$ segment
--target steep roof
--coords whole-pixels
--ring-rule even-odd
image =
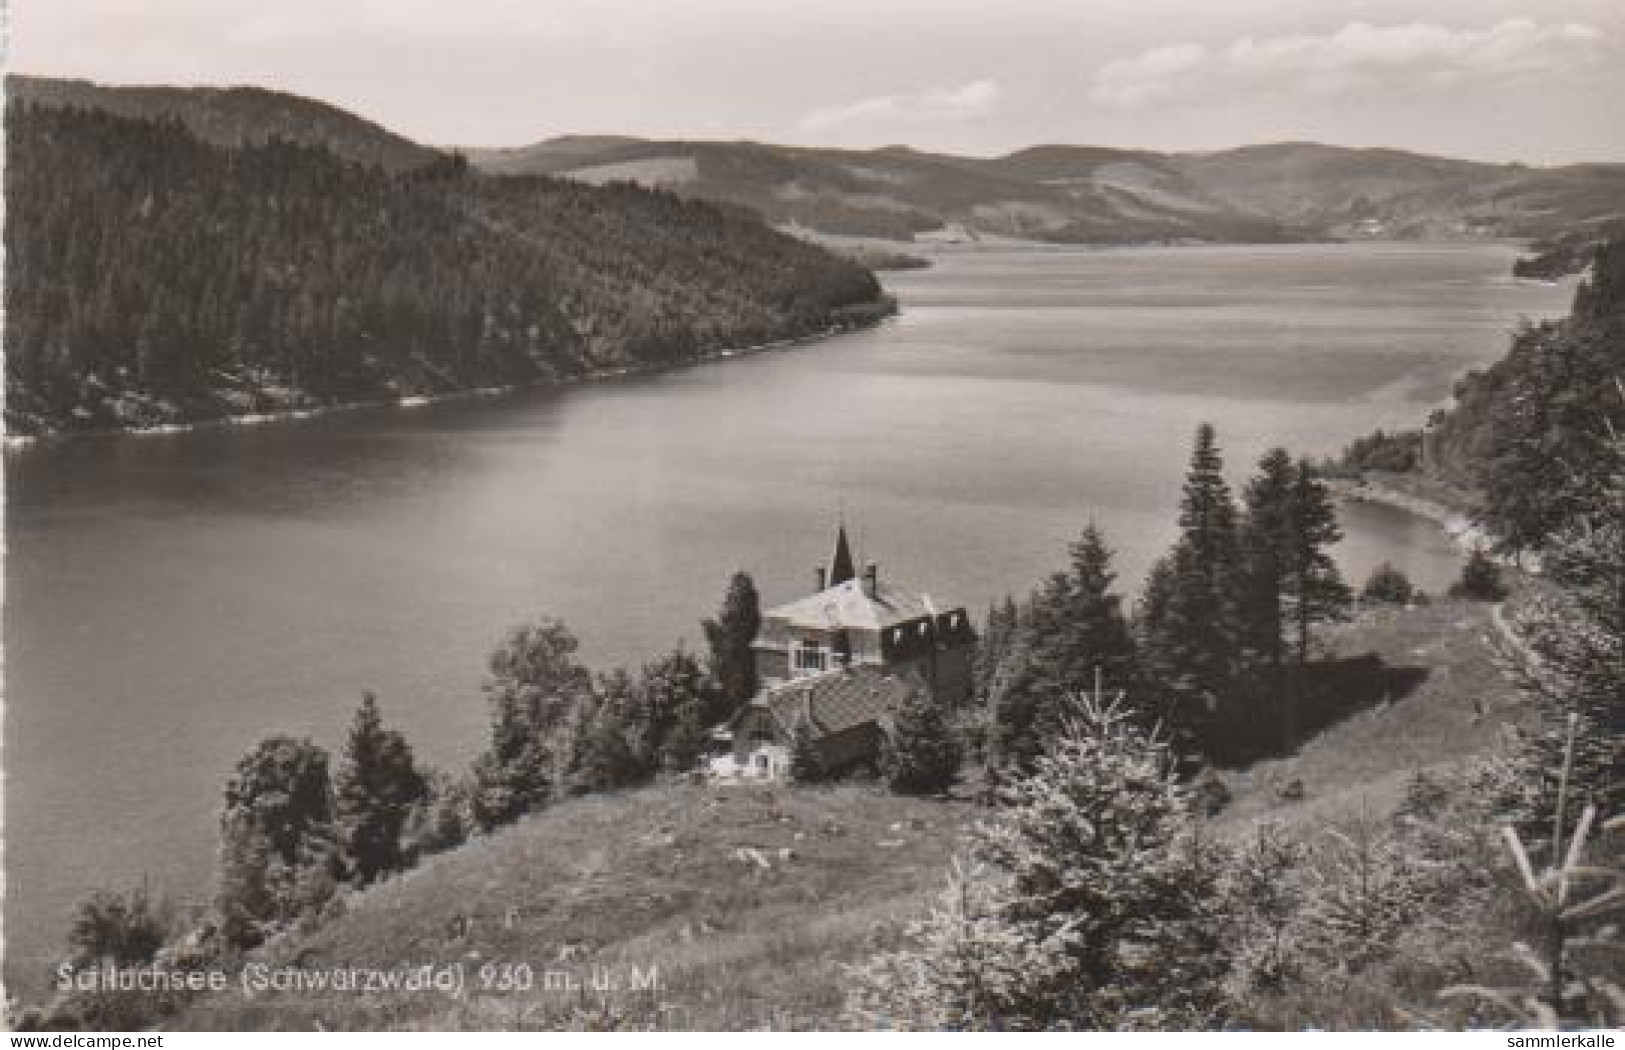
[[[765,707],[786,731],[792,731],[810,712],[813,728],[818,735],[829,735],[870,723],[877,723],[896,709],[914,692],[926,688],[918,676],[866,665],[861,665],[793,680],[771,688],[751,700],[746,707]]]
[[[928,596],[882,580],[877,582],[875,596],[871,598],[864,591],[861,580],[851,579],[822,591],[768,610],[763,618],[784,620],[791,625],[819,629],[841,628],[878,629],[959,608],[953,604],[933,602]]]

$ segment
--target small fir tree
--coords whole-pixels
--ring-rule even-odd
[[[155,912],[143,887],[126,894],[102,890],[96,891],[77,908],[69,930],[70,965],[77,969],[93,966],[105,961],[121,967],[151,962],[164,942],[164,925]]]
[[[1118,706],[1104,707],[1085,700],[1078,703],[1080,714],[1030,776],[1009,786],[1000,820],[982,827],[974,842],[974,866],[959,869],[941,907],[911,931],[910,945],[856,969],[847,1008],[853,1020],[866,1025],[995,1029],[1085,1029],[1210,1028],[1222,1024],[1232,1011],[1221,982],[1228,968],[1228,950],[1222,939],[1217,849],[1196,832],[1186,791],[1172,774],[1168,754]]]
[[[1241,563],[1238,592],[1239,626],[1253,694],[1249,708],[1234,712],[1225,727],[1236,753],[1249,751],[1269,742],[1278,743],[1289,697],[1287,646],[1287,608],[1295,535],[1294,499],[1298,476],[1288,451],[1276,447],[1259,460],[1258,473],[1249,481],[1244,492],[1245,515],[1240,530]]]

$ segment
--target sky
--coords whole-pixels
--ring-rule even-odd
[[[19,0],[9,0],[9,70],[118,83],[255,84],[324,99],[424,143],[510,147],[565,133],[755,140],[846,147],[907,146],[988,156],[1039,143],[1074,143],[1191,151],[1286,139],[1387,146],[1479,159],[1539,164],[1625,160],[1625,0],[906,0]]]

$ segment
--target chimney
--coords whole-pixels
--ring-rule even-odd
[[[821,593],[827,588],[826,577],[826,569],[822,565],[815,568],[816,578],[816,589],[815,593]]]
[[[870,561],[865,568],[862,580],[862,588],[865,596],[871,599],[877,598],[878,568],[876,563]]]

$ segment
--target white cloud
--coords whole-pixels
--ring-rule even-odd
[[[1134,105],[1155,100],[1178,91],[1182,77],[1211,64],[1212,55],[1205,46],[1198,44],[1180,44],[1156,48],[1130,59],[1109,62],[1096,72],[1094,94],[1099,100],[1122,105]]]
[[[1228,90],[1266,89],[1281,92],[1301,90],[1329,93],[1368,87],[1375,82],[1416,82],[1438,84],[1557,74],[1597,62],[1607,42],[1597,28],[1573,23],[1542,25],[1527,19],[1510,19],[1481,30],[1456,30],[1429,23],[1381,26],[1356,21],[1328,34],[1239,39],[1218,50],[1194,43],[1160,47],[1130,58],[1107,62],[1094,74],[1092,95],[1099,102],[1128,107],[1179,97],[1200,97]]]
[[[866,125],[876,125],[962,123],[989,115],[996,109],[1002,92],[996,81],[981,79],[956,87],[940,87],[912,93],[874,96],[843,105],[818,110],[804,117],[799,123],[800,130],[820,131]]]

